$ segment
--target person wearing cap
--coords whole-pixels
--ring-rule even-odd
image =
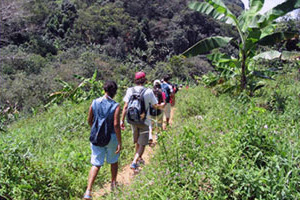
[[[147,111],[146,115],[145,124],[141,125],[131,125],[132,130],[133,134],[133,141],[136,146],[134,158],[130,167],[130,168],[134,170],[138,170],[138,160],[142,160],[142,156],[144,152],[145,147],[148,143],[149,135],[149,127],[151,124],[150,116],[149,111],[149,105],[151,105],[155,108],[160,109],[158,108],[162,108],[162,106],[158,104],[158,102],[152,90],[148,88],[147,88],[144,93],[145,109]],[[124,105],[122,113],[120,125],[121,125],[121,129],[124,130],[125,128],[125,124],[124,122],[127,110],[129,100],[134,91],[139,92],[143,90],[145,88],[144,85],[146,82],[146,74],[143,72],[137,72],[135,75],[134,83],[135,81],[135,86],[127,89],[126,94],[123,99],[124,103]]]

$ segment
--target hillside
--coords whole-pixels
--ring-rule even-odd
[[[92,99],[103,95],[103,84],[106,79],[115,80],[119,88],[115,100],[123,104],[123,97],[127,88],[132,86],[135,72],[144,71],[147,75],[146,87],[152,88],[152,81],[170,75],[172,84],[182,84],[181,90],[176,95],[176,114],[171,128],[160,133],[153,157],[129,185],[121,185],[117,191],[100,198],[115,199],[268,199],[300,199],[299,177],[300,89],[300,45],[299,41],[300,19],[291,20],[283,15],[300,7],[299,0],[288,0],[264,16],[258,14],[264,0],[253,1],[249,11],[242,11],[243,4],[238,0],[195,2],[191,3],[187,0],[33,0],[2,0],[1,4],[0,43],[0,199],[80,199],[85,189],[90,162],[89,128],[86,122],[87,112]],[[131,129],[122,132],[123,146],[120,162],[121,171],[130,163],[134,152]],[[109,180],[109,166],[105,165],[98,176],[95,191],[101,192]]]
[[[299,115],[300,101],[299,96],[300,92],[299,73],[290,67],[288,73],[276,77],[276,81],[269,80],[261,95],[251,99],[241,97],[237,98],[229,95],[214,96],[211,90],[200,86],[179,91],[177,95],[176,114],[172,128],[160,134],[155,156],[136,178],[132,185],[123,187],[105,198],[128,199],[254,199],[299,199],[300,195],[299,181],[299,136],[300,130]],[[7,133],[0,134],[0,196],[5,199],[79,199],[84,192],[89,165],[89,145],[88,141],[89,131],[86,121],[87,110],[90,102],[86,101],[78,105],[66,102],[60,106],[54,106],[48,111],[13,124]],[[120,162],[123,167],[130,162],[133,152],[131,133],[128,129],[123,134],[123,149]],[[106,164],[98,176],[96,183],[96,192],[109,178],[108,168]],[[117,101],[121,101],[122,93],[117,96]]]
[[[185,61],[172,57],[181,53],[200,39],[217,34],[232,35],[235,31],[214,21],[210,18],[200,14],[187,8],[187,1],[136,0],[98,1],[73,0],[53,1],[42,0],[38,1],[29,0],[23,1],[16,0],[1,2],[0,45],[1,54],[0,59],[1,64],[0,73],[0,103],[3,110],[9,108],[32,113],[32,108],[49,103],[49,94],[64,88],[57,80],[63,80],[75,86],[80,81],[73,76],[78,75],[85,77],[91,77],[95,70],[99,71],[97,80],[113,79],[117,81],[123,80],[127,84],[131,83],[132,74],[137,70],[145,70],[149,76],[149,80],[168,74],[181,81],[195,80],[195,78],[213,70],[211,64],[203,57],[190,59]],[[240,13],[242,4],[239,0],[231,1],[227,0],[228,4],[235,13]]]

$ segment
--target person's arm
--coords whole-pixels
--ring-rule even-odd
[[[128,104],[129,103],[125,102],[123,107],[121,119],[120,126],[123,131],[125,128],[125,123],[124,122],[127,109],[128,105]]]
[[[122,145],[121,133],[120,122],[120,106],[118,106],[115,111],[114,116],[114,128],[118,142],[118,144],[115,154],[116,152],[116,154],[120,152]]]
[[[154,108],[157,109],[163,109],[165,105],[164,103],[158,104],[158,102],[153,92],[151,90],[151,93],[149,95],[150,100],[150,104],[153,105]]]
[[[94,116],[93,115],[92,104],[89,109],[88,118],[88,123],[91,128],[93,124],[93,120]]]
[[[175,105],[175,93],[173,93],[175,92],[171,93],[170,98],[171,96],[172,102],[171,106],[173,106]]]

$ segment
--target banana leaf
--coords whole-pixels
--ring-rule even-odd
[[[249,12],[254,13],[255,13],[259,12],[262,8],[264,4],[264,0],[250,0],[249,4],[250,6]]]
[[[233,58],[228,55],[220,53],[212,53],[214,54],[210,54],[206,56],[207,58],[213,62],[220,62],[218,63],[224,62],[228,62],[233,60],[235,58]]]
[[[237,24],[235,22],[236,18],[228,9],[223,7],[223,6],[215,4],[214,2],[206,3],[208,2],[193,2],[188,5],[189,7],[190,8],[194,10],[212,17],[217,20],[221,21],[228,24],[236,26],[235,25]],[[211,5],[212,4],[214,5]]]
[[[238,19],[241,29],[244,33],[248,28],[259,28],[259,24],[258,23],[261,17],[261,16],[258,12],[260,11],[263,6],[264,2],[264,0],[250,0],[250,6],[249,10],[245,10],[242,14]]]
[[[283,16],[289,12],[290,12],[298,8],[300,8],[300,1],[298,0],[287,0],[284,2],[276,6],[272,9],[265,13],[265,15],[261,16],[260,22],[259,23],[261,28],[265,27],[265,26],[269,25],[269,23],[282,16]]]
[[[296,51],[283,51],[282,53],[278,51],[273,50],[271,51],[264,52],[260,54],[259,54],[252,58],[255,60],[262,59],[270,60],[274,59],[279,58],[282,60],[287,60],[291,61],[293,60],[300,59],[300,52]]]
[[[258,44],[266,46],[269,45],[273,45],[282,41],[293,38],[298,35],[296,34],[298,33],[292,32],[278,32],[271,34],[264,37],[258,41]]]
[[[261,53],[253,57],[254,60],[262,59],[271,60],[276,58],[280,58],[281,54],[280,52],[273,50],[271,51],[269,51]]]
[[[181,54],[184,56],[187,57],[197,56],[197,55],[206,53],[213,49],[226,46],[233,38],[229,37],[215,36],[216,37],[212,37],[204,39],[198,42],[194,45]]]
[[[298,51],[291,51],[293,52],[287,51],[283,51],[281,57],[282,60],[291,60],[289,61],[294,60],[298,60],[296,59],[300,60],[300,52]]]

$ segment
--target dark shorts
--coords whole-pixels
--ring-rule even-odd
[[[132,126],[133,137],[133,141],[134,143],[138,143],[140,145],[144,145],[144,146],[148,144],[149,136],[149,126],[145,125],[132,125],[131,128]]]

